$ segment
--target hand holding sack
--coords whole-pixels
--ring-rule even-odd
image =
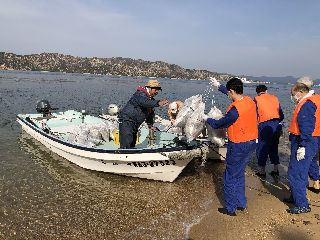
[[[218,89],[220,86],[221,85],[219,81],[212,77],[210,77],[211,85],[216,88]]]
[[[204,114],[203,113],[202,119],[206,122],[209,117],[208,115]]]

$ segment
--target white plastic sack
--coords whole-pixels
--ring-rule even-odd
[[[155,118],[155,125],[154,123],[155,127],[157,123],[162,124],[164,128],[160,131],[166,131],[164,132],[172,133],[178,135],[182,135],[182,129],[181,127],[177,127],[173,125],[173,123],[169,120],[159,117],[161,116],[156,115]]]
[[[108,141],[110,137],[110,139],[114,140],[114,135],[112,134],[115,129],[119,129],[119,123],[117,117],[116,119],[113,119],[105,120],[104,123],[105,126],[102,126],[100,129],[100,131],[102,135],[104,140],[107,141]]]
[[[213,143],[221,147],[222,146],[225,144],[226,133],[226,129],[213,129],[207,122],[206,125],[208,137],[208,141],[209,140]],[[223,117],[223,115],[221,111],[215,106],[213,106],[208,114],[209,117],[214,119],[217,120],[218,120]]]
[[[195,108],[191,115],[187,118],[185,128],[185,134],[188,142],[192,141],[200,135],[204,127],[204,125],[203,116],[205,107],[205,103],[201,102],[200,102],[197,107],[198,108]]]
[[[186,124],[187,120],[195,110],[199,107],[202,102],[202,96],[200,95],[195,95],[185,100],[184,105],[179,111],[176,118],[174,126],[183,128]]]
[[[75,128],[72,133],[70,133],[68,140],[69,142],[88,147],[93,147],[100,143],[102,141],[109,141],[109,138],[113,138],[113,134],[111,134],[115,128],[117,128],[116,124],[112,122],[105,121],[104,123],[100,124],[92,125],[86,124],[82,124]]]
[[[74,143],[79,145],[89,147],[93,147],[99,143],[102,140],[100,135],[95,131],[90,132],[90,126],[86,124],[81,124],[77,128],[76,127],[72,133],[70,133],[68,140],[70,143]]]

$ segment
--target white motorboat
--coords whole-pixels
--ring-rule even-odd
[[[37,108],[38,114],[21,114],[17,115],[17,121],[22,127],[22,129],[55,153],[75,164],[83,168],[97,171],[101,171],[129,176],[170,182],[174,181],[191,160],[196,157],[201,157],[203,151],[201,142],[197,141],[193,141],[189,143],[182,141],[174,134],[166,131],[159,131],[155,132],[155,137],[151,139],[148,128],[141,128],[135,149],[120,149],[119,146],[118,132],[110,127],[110,122],[102,118],[88,115],[84,113],[71,110],[61,112],[51,113],[49,102],[40,102],[41,107]],[[212,158],[218,158],[225,155],[225,151],[223,148],[209,149],[213,150],[208,156]]]
[[[139,138],[135,149],[119,149],[117,142],[109,137],[101,138],[92,138],[92,134],[82,136],[75,140],[75,133],[82,129],[86,129],[87,134],[89,129],[96,131],[98,125],[108,137],[107,128],[100,127],[105,125],[105,119],[83,114],[76,111],[71,110],[63,112],[51,113],[45,116],[43,113],[33,114],[18,114],[17,119],[18,123],[22,125],[22,129],[55,153],[83,168],[135,177],[173,182],[183,169],[192,159],[193,155],[197,153],[199,146],[197,142],[186,144],[178,140],[174,134],[163,132],[157,132],[155,138],[151,141],[148,135],[148,129],[141,129]]]

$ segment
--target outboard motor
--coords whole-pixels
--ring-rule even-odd
[[[59,108],[51,108],[50,104],[48,100],[41,100],[37,103],[36,108],[36,109],[38,113],[42,113],[44,118],[45,117],[50,116],[51,114],[50,110],[56,110]]]

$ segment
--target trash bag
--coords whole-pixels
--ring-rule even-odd
[[[182,135],[182,129],[181,127],[177,127],[173,125],[173,123],[169,120],[159,117],[161,116],[156,115],[155,117],[155,121],[154,126],[156,127],[161,131],[162,131],[175,134],[178,135]]]
[[[112,131],[117,128],[117,124],[115,124],[112,122],[104,121],[103,123],[99,124],[92,125],[88,124],[82,124],[76,127],[70,134],[68,140],[70,143],[74,143],[83,146],[90,147],[94,147],[96,146],[103,141],[109,141],[114,138],[112,133],[111,135]]]
[[[196,96],[191,96],[191,97],[185,100],[184,105],[179,111],[175,120],[174,126],[179,127],[185,127],[187,120],[191,115],[199,106],[202,102],[202,96],[200,95],[194,95]]]
[[[207,122],[206,125],[208,137],[208,141],[209,140],[213,143],[221,147],[222,146],[225,144],[226,133],[226,129],[213,129]],[[208,114],[209,117],[214,119],[217,120],[218,120],[223,117],[223,115],[220,109],[219,109],[215,106],[213,106]]]
[[[200,102],[189,117],[187,118],[185,128],[184,127],[186,137],[188,142],[190,142],[196,138],[200,135],[204,127],[204,125],[203,116],[205,107],[205,103],[201,102]]]
[[[100,128],[100,133],[102,134],[103,138],[105,141],[114,140],[114,135],[112,134],[115,129],[119,129],[119,124],[118,119],[114,120],[115,119],[107,119],[109,120],[104,120],[104,124],[105,126]]]

